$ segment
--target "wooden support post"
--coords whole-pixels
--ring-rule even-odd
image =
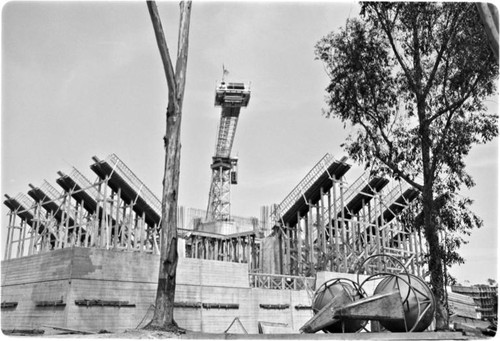
[[[236,256],[236,262],[241,263],[241,237],[237,237],[235,242]]]
[[[210,260],[211,253],[210,252],[210,239],[209,237],[205,237],[204,240],[205,259],[208,260]]]
[[[232,250],[233,262],[238,262],[237,245],[237,240],[238,239],[234,238],[232,240],[232,246],[231,244]]]
[[[381,232],[380,227],[381,229],[380,223],[378,218],[375,219],[376,223],[376,232],[375,238],[377,254],[381,254],[381,235],[380,237]],[[377,214],[378,208],[378,195],[374,195],[373,199],[374,205],[374,207],[375,217],[379,217],[381,215]],[[382,270],[381,267],[380,259],[377,259],[377,271],[379,272]]]
[[[127,226],[126,241],[127,245],[126,246],[128,251],[132,250],[131,249],[131,240],[133,233],[133,217],[132,204],[131,202],[128,206],[128,213]]]
[[[323,221],[321,211],[321,205],[319,201],[315,206],[316,212],[316,229],[317,233],[316,242],[317,250],[316,263],[318,267],[322,265],[320,263],[322,260],[323,256],[323,249],[324,243],[323,245],[324,235],[323,237],[324,230]],[[325,269],[321,267],[322,271],[323,270]]]
[[[16,257],[16,258],[20,258],[21,256],[22,237],[22,232],[24,229],[25,224],[25,220],[23,219],[22,219],[19,227],[17,244]]]
[[[379,208],[379,212],[381,219],[381,224],[380,228],[382,229],[382,236],[381,234],[382,240],[382,246],[381,251],[384,255],[385,249],[388,245],[387,234],[387,229],[383,227],[385,227],[385,223],[383,217],[383,199],[379,192],[377,195]]]
[[[108,223],[107,216],[108,218],[107,209],[107,203],[108,197],[107,193],[108,187],[108,178],[107,176],[104,182],[103,181],[104,189],[102,204],[103,214],[101,222],[100,235],[100,243],[99,247],[108,248],[108,235],[107,231],[108,227]]]
[[[308,216],[309,214],[308,233],[308,240],[310,253],[309,254],[309,260],[308,260],[311,271],[314,269],[314,247],[313,230],[314,228],[313,211],[311,202],[309,201],[308,206],[309,204],[309,209]]]
[[[279,269],[278,267],[279,274],[284,274],[283,269],[283,258],[284,260],[283,253],[283,239],[282,230],[280,227],[278,230],[278,251],[279,259],[278,263],[279,265]]]
[[[33,253],[34,235],[35,228],[33,226],[30,230],[29,244],[28,251],[28,256],[32,255]],[[36,222],[34,225],[36,226]]]
[[[358,255],[361,251],[361,247],[359,247],[361,237],[360,232],[360,222],[359,211],[357,214],[351,217],[352,227],[352,236],[353,254],[357,257]]]
[[[61,220],[58,225],[58,233],[59,237],[58,244],[58,249],[60,248],[64,248],[66,233],[66,231],[67,219],[69,215],[68,212],[66,208],[67,204],[67,199],[65,195],[62,200],[64,200],[59,208],[60,211],[61,209]]]
[[[61,221],[62,222],[59,222],[53,217],[54,220],[50,219],[55,222],[55,232],[57,235],[57,241],[55,246],[54,249],[60,249],[62,246],[62,232],[63,224],[62,220],[64,220],[64,216],[63,214]],[[51,213],[54,214],[54,212]]]
[[[198,249],[198,236],[194,236],[193,239],[192,247],[193,255],[192,259],[193,258],[197,259],[199,254]]]
[[[81,244],[82,225],[83,207],[83,199],[81,203],[76,202],[76,211],[74,219],[75,219],[75,227],[74,227],[76,235],[76,241],[75,246],[80,248]]]
[[[199,257],[201,259],[206,259],[206,250],[205,237],[200,237],[199,244],[200,249],[199,252],[200,252]]]
[[[209,259],[211,260],[215,260],[215,240],[214,238],[210,238],[208,243],[209,247]]]
[[[285,237],[286,260],[285,273],[286,274],[290,275],[291,273],[291,247],[292,243],[291,242],[292,236],[292,232],[290,227],[289,227],[287,223],[284,227]]]
[[[231,261],[230,246],[230,241],[231,240],[228,239],[224,240],[224,246],[223,250],[224,256],[224,260],[225,262],[229,262]]]
[[[329,190],[327,194],[327,198],[328,220],[328,224],[327,224],[329,236],[328,241],[328,251],[329,255],[328,260],[327,269],[331,271],[334,271],[333,267],[333,263],[331,255],[333,248],[332,242],[333,240],[332,216],[332,205],[331,190]]]
[[[21,247],[20,256],[21,258],[24,254],[24,248],[26,236],[26,230],[28,229],[28,225],[26,221],[24,221],[24,223],[22,227],[21,240]]]
[[[251,270],[252,256],[252,243],[251,245],[252,239],[252,235],[251,237],[250,235],[246,237],[246,260],[249,266],[249,270]]]
[[[252,261],[251,267],[252,271],[255,271],[257,268],[257,251],[256,247],[255,236],[251,236]]]
[[[37,218],[33,228],[32,230],[33,232],[32,237],[33,235],[33,242],[31,245],[30,249],[30,253],[32,256],[35,252],[37,247],[37,242],[39,234],[40,236],[41,226],[41,207],[40,203],[36,203],[34,207],[35,209],[35,214]],[[43,228],[46,229],[46,227]]]
[[[133,215],[135,216],[133,228],[133,234],[134,240],[133,249],[136,250],[137,250],[138,246],[138,244],[140,241],[141,236],[140,235],[140,218],[138,214],[136,213]]]
[[[89,220],[88,218],[85,227],[85,234],[84,243],[84,247],[88,247],[89,245],[89,239],[92,232],[93,219],[91,217]]]
[[[341,181],[339,186],[340,190],[340,199],[341,203],[340,207],[341,211],[341,238],[343,246],[342,254],[343,262],[343,266],[344,272],[348,273],[348,266],[347,259],[348,253],[346,235],[345,227],[346,223],[345,216],[344,193],[344,185],[342,181]]]
[[[297,222],[296,226],[297,240],[297,274],[302,274],[303,269],[302,262],[302,242],[301,223],[301,219],[300,214],[301,213],[297,212]]]
[[[105,233],[105,228],[107,224],[107,183],[108,185],[107,179],[101,183],[100,190],[101,201],[99,223],[96,227],[95,240],[97,244],[96,246],[99,248],[105,247],[106,234]]]
[[[14,219],[12,218],[16,216],[14,214],[11,210],[11,212],[9,212],[9,222],[7,228],[7,237],[6,241],[5,254],[4,258],[5,260],[9,260],[10,258],[10,247],[12,236],[13,225]]]
[[[337,201],[337,182],[334,178],[332,181],[333,204],[333,214],[334,220],[333,222],[335,238],[334,237],[335,243],[335,255],[336,259],[335,266],[332,270],[336,271],[340,271],[341,263],[337,260],[341,257],[340,253],[339,236],[338,222]],[[342,195],[342,193],[339,194]]]
[[[325,194],[323,189],[321,186],[320,191],[320,198],[321,196],[320,203],[320,220],[321,232],[322,248],[324,257],[326,257],[327,251],[326,239],[325,222],[325,215],[324,196]],[[325,268],[322,270],[326,270],[326,265],[325,263]]]
[[[68,239],[69,236],[70,238],[70,228],[69,224],[70,220],[71,204],[71,196],[68,192],[64,195],[65,205],[65,216],[66,214],[65,221],[65,226],[63,230],[64,235],[63,242],[63,247],[67,247]],[[75,231],[73,226],[73,232]],[[72,222],[75,223],[75,222],[76,221]]]
[[[247,263],[247,259],[246,250],[247,252],[246,240],[245,236],[242,236],[241,239],[241,262],[243,263]]]
[[[367,217],[366,208],[364,198],[363,200],[362,205],[362,210],[363,220],[362,225],[364,242],[362,246],[366,251],[367,249],[366,256],[369,256],[368,251],[369,253],[368,230],[371,222],[369,217]]]
[[[110,188],[109,209],[109,215],[107,215],[109,218],[107,226],[107,249],[110,249],[115,247],[114,236],[116,232],[113,233],[114,228],[116,231],[116,226],[113,226],[113,218],[115,211],[115,192],[111,189]]]
[[[305,213],[307,214],[304,217],[304,245],[305,249],[304,256],[304,261],[306,264],[309,263],[310,258],[309,241],[309,213]]]
[[[116,196],[116,205],[115,220],[114,241],[114,246],[115,250],[118,246],[122,246],[121,245],[119,237],[123,234],[123,226],[120,221],[121,196],[121,187],[119,187]]]
[[[121,219],[119,219],[121,227],[120,230],[121,230],[120,241],[120,246],[125,247],[126,247],[126,243],[127,225],[127,221],[126,216],[127,206],[124,200],[121,209]]]
[[[91,218],[87,221],[87,229],[84,244],[85,242],[85,247],[91,247],[94,239],[95,233],[95,227],[98,223],[98,218],[96,217],[96,213],[94,213]]]
[[[142,215],[140,222],[140,228],[138,246],[139,244],[139,251],[142,253],[144,249],[146,243],[145,242],[145,212],[143,212]]]

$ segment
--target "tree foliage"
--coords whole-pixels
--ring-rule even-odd
[[[316,58],[323,61],[330,80],[327,90],[327,103],[326,116],[341,119],[352,132],[343,146],[353,159],[376,171],[404,180],[422,193],[422,224],[430,252],[429,259],[430,282],[438,302],[443,299],[443,254],[439,239],[439,226],[465,231],[464,227],[482,225],[475,215],[465,214],[469,199],[452,200],[462,186],[470,187],[474,185],[473,178],[466,172],[464,159],[474,144],[486,143],[498,135],[497,116],[487,113],[483,100],[496,92],[496,80],[498,73],[498,62],[488,45],[488,41],[473,3],[439,3],[429,2],[407,3],[362,3],[361,19],[349,19],[345,26],[321,39],[315,48]],[[445,328],[444,312],[439,304],[438,313],[438,329]],[[446,199],[444,207],[433,201],[440,196]],[[459,246],[464,239],[456,239],[454,245]],[[454,261],[461,261],[457,252]]]

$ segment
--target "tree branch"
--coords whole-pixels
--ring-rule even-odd
[[[410,178],[407,174],[402,171],[392,162],[383,158],[378,142],[371,132],[368,126],[366,126],[360,119],[359,123],[364,127],[365,131],[369,137],[372,141],[375,148],[375,155],[377,159],[383,163],[390,169],[397,174],[402,178],[409,184],[420,191],[423,191],[423,186],[417,183]]]
[[[184,94],[184,90],[186,77],[186,69],[188,54],[188,42],[190,22],[190,18],[192,2],[190,1],[182,1],[179,6],[180,6],[180,17],[178,41],[178,51],[176,64],[176,68],[177,92],[178,99],[182,104],[182,98]]]
[[[428,119],[429,124],[436,119],[445,113],[449,111],[451,111],[455,110],[459,107],[468,99],[469,99],[472,94],[474,88],[475,88],[481,77],[479,76],[478,76],[471,87],[470,88],[467,94],[461,99],[457,101],[450,105],[448,105],[444,108],[440,110],[435,114]]]
[[[151,0],[147,0],[147,5],[150,15],[153,26],[156,39],[159,50],[161,56],[166,78],[169,91],[169,99],[176,98],[177,89],[175,81],[175,76],[172,63],[169,52],[167,44],[165,39],[163,30],[157,7],[155,1]]]
[[[454,114],[454,111],[450,111],[450,113],[447,119],[445,126],[442,131],[441,133],[441,137],[434,151],[433,152],[433,156],[431,164],[431,172],[432,176],[434,176],[437,166],[438,161],[440,161],[441,157],[440,158],[442,147],[443,149],[445,137],[448,135],[448,131],[451,125],[451,120]]]
[[[448,35],[445,40],[441,46],[441,48],[438,53],[437,57],[430,75],[428,79],[427,84],[423,92],[423,97],[426,97],[430,90],[434,81],[437,70],[440,64],[443,57],[444,52],[447,50],[449,41],[456,35],[457,31],[458,30],[454,29],[459,22],[460,21],[457,17],[457,19],[452,21],[451,26],[451,31],[452,31],[451,35]],[[460,15],[457,16],[460,17]]]
[[[390,31],[385,22],[385,20],[382,16],[382,15],[378,10],[376,6],[374,9],[381,23],[382,28],[386,34],[389,41],[392,49],[394,53],[408,80],[410,86],[416,93],[416,87],[414,82],[410,71],[402,59],[395,45],[394,40]]]

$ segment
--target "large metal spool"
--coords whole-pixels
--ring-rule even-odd
[[[351,280],[343,278],[339,278],[330,280],[324,283],[316,290],[312,303],[312,309],[314,314],[316,314],[336,297],[339,298],[346,303],[350,303],[360,299],[366,297],[366,293],[361,289],[357,283]],[[367,321],[363,320],[339,320],[330,325],[322,330],[326,333],[353,333],[361,330],[366,325]]]
[[[404,313],[404,320],[381,320],[380,323],[384,328],[392,332],[420,332],[429,327],[433,320],[436,307],[436,302],[431,290],[422,279],[409,273],[401,262],[394,257],[387,255],[373,255],[365,260],[358,269],[358,284],[359,282],[359,270],[363,268],[370,260],[376,257],[386,257],[401,266],[402,270],[399,274],[381,272],[368,277],[360,285],[361,289],[366,282],[374,280],[380,280],[374,291],[373,295],[387,293],[398,289],[402,300]]]

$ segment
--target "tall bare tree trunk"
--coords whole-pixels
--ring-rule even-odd
[[[180,133],[188,51],[188,43],[191,3],[182,1],[180,5],[180,17],[177,58],[175,72],[172,64],[157,7],[154,1],[147,1],[149,11],[163,64],[168,86],[168,103],[166,115],[166,134],[164,138],[165,158],[162,199],[161,244],[159,274],[154,316],[152,320],[145,328],[177,331],[177,325],[173,316],[176,281],[176,272],[178,260],[177,243],[177,215],[180,163]]]

